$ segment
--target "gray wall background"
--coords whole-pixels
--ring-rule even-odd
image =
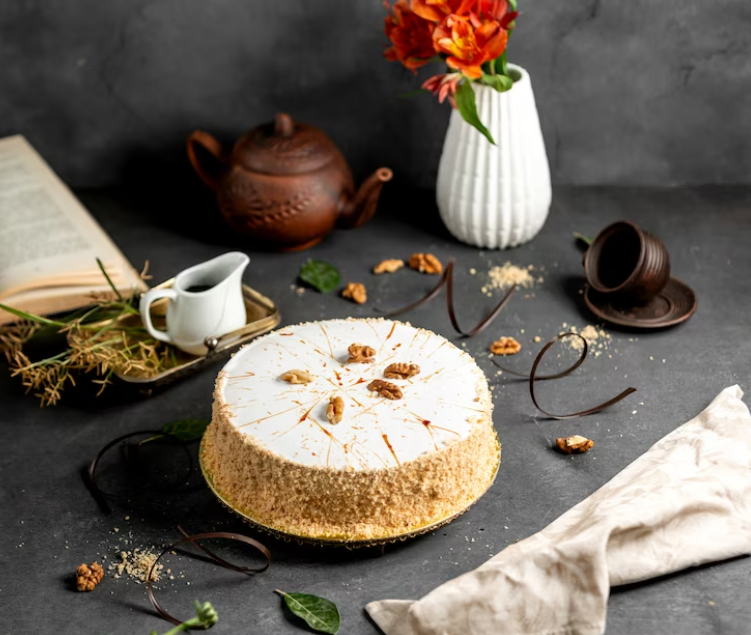
[[[194,127],[210,131],[226,142],[280,110],[325,129],[342,148],[359,177],[382,164],[394,168],[402,184],[432,188],[449,111],[425,94],[408,99],[399,96],[419,87],[419,81],[398,65],[382,60],[384,9],[380,0],[1,0],[0,5],[0,136],[23,132],[66,180],[76,187],[159,181],[164,174],[173,188],[190,172],[183,155],[183,139]],[[527,68],[532,76],[555,182],[568,184],[669,185],[708,183],[745,183],[751,181],[751,0],[519,0],[521,15],[509,49],[509,59]]]

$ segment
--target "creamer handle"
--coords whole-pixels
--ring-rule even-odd
[[[170,335],[165,331],[155,328],[153,325],[150,312],[151,304],[157,300],[165,297],[174,302],[178,296],[177,292],[172,289],[160,289],[156,288],[148,291],[141,296],[139,308],[143,324],[151,336],[161,341],[168,343],[174,343]]]

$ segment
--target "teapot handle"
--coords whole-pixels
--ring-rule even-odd
[[[218,184],[217,179],[224,167],[225,160],[222,147],[218,140],[208,133],[199,130],[195,130],[188,136],[186,144],[187,154],[191,164],[198,175],[207,186],[213,190],[217,190]],[[204,157],[210,155],[210,165],[204,165],[199,153],[202,149]]]

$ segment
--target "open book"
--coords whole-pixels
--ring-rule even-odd
[[[98,267],[96,259],[100,259],[115,286],[126,296],[134,288],[144,290],[145,286],[132,266],[99,225],[45,162],[21,135],[0,139],[0,303],[31,313],[45,315],[78,308],[91,303],[91,292],[106,293],[111,290]],[[15,316],[0,309],[0,324],[16,321]]]

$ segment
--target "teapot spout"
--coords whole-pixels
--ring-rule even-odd
[[[387,168],[380,168],[363,182],[354,197],[344,202],[338,224],[344,228],[356,228],[368,221],[375,213],[383,184],[391,180],[394,172]]]

